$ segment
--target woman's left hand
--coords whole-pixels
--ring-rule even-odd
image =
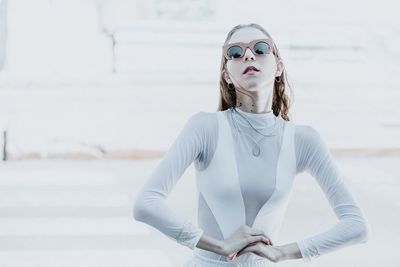
[[[261,257],[267,258],[268,259],[273,262],[278,262],[282,259],[283,259],[284,254],[282,250],[279,247],[275,246],[268,245],[262,242],[258,242],[244,248],[235,255],[235,258],[240,256],[244,254],[244,253],[251,252]]]

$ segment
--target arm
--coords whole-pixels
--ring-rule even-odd
[[[220,255],[228,256],[228,253],[226,252],[222,241],[214,238],[205,234],[203,234],[198,243],[196,247],[200,248],[201,249],[211,251]]]
[[[168,195],[171,191],[186,169],[195,159],[199,157],[203,149],[204,135],[204,125],[202,125],[202,118],[200,112],[190,117],[178,137],[172,145],[137,196],[134,203],[134,218],[138,221],[146,223],[159,230],[169,238],[183,245],[193,249],[199,241],[203,234],[203,230],[195,226],[185,218],[175,213],[167,204],[166,200]]]
[[[280,254],[278,261],[283,261],[293,259],[297,259],[302,258],[302,255],[300,249],[297,244],[296,242],[292,243],[279,246],[277,246],[278,250],[280,251],[279,256]]]
[[[315,235],[298,241],[296,243],[301,254],[304,262],[310,262],[312,259],[324,254],[355,243],[364,243],[368,241],[369,225],[358,203],[354,198],[339,171],[327,146],[317,131],[310,126],[297,126],[296,131],[300,131],[296,135],[296,155],[298,163],[298,168],[307,170],[316,180],[327,198],[339,221],[336,225],[327,231]],[[290,246],[283,246],[288,255],[286,258],[296,258],[298,254],[294,245]]]

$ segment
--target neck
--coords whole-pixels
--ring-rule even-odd
[[[246,94],[239,91],[236,92],[236,108],[237,108],[245,112],[252,113],[267,113],[272,112],[272,94],[273,90],[255,90],[253,91],[246,91]]]

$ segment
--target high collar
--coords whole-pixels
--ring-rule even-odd
[[[260,135],[275,136],[278,132],[278,119],[272,112],[262,113],[253,113],[245,112],[237,108],[232,107],[225,111],[229,112],[229,117],[233,127],[238,131],[251,136],[257,139]]]
[[[240,108],[236,107],[235,110],[242,114],[242,115],[258,119],[269,120],[274,120],[275,115],[274,115],[272,110],[268,111],[269,112],[260,113],[246,112],[241,110]]]
[[[260,130],[274,127],[276,123],[276,117],[273,112],[272,110],[268,112],[262,113],[252,113],[243,111],[239,108],[236,107],[234,111],[231,107],[231,112],[233,112],[233,115],[238,123],[243,127],[251,127],[247,121],[246,122],[246,118],[256,129],[260,129]]]

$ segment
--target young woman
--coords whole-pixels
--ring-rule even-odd
[[[297,125],[289,121],[289,91],[284,65],[276,45],[266,30],[256,23],[235,26],[228,34],[223,46],[220,79],[220,102],[217,112],[199,112],[191,116],[175,141],[137,197],[134,208],[135,219],[153,226],[168,237],[193,250],[193,256],[184,266],[270,266],[271,262],[302,258],[304,262],[309,262],[314,258],[348,245],[368,241],[369,225],[363,212],[340,174],[327,146],[317,131],[309,125]],[[336,225],[327,231],[292,243],[278,246],[272,242],[277,238],[292,190],[295,175],[306,170],[314,177],[325,194],[339,221]],[[174,212],[166,205],[166,198],[185,170],[193,161],[195,165],[198,199],[198,227]]]

